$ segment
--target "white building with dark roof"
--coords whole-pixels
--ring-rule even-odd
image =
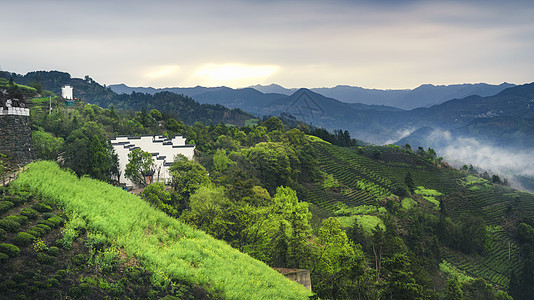
[[[144,151],[151,153],[154,159],[156,168],[153,177],[153,182],[158,181],[169,182],[171,179],[169,168],[174,161],[175,155],[182,154],[190,160],[193,160],[195,145],[185,143],[186,139],[181,136],[177,136],[171,139],[167,139],[162,136],[151,135],[137,137],[129,136],[118,136],[110,141],[118,157],[121,175],[120,178],[120,183],[124,183],[128,186],[133,186],[132,182],[123,175],[128,161],[128,154],[134,149],[139,148]]]

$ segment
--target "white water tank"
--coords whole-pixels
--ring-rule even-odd
[[[73,98],[73,87],[69,85],[66,85],[62,87],[62,98],[72,100]]]

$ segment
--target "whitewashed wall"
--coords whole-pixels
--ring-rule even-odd
[[[62,98],[72,100],[73,98],[73,87],[69,85],[66,85],[62,87]]]
[[[193,159],[195,146],[185,144],[186,139],[181,136],[177,136],[172,139],[167,139],[161,136],[145,136],[136,137],[128,136],[119,136],[110,140],[115,151],[118,156],[121,175],[120,182],[132,187],[132,182],[123,175],[128,161],[128,153],[134,149],[139,148],[144,151],[152,154],[155,161],[156,168],[156,172],[154,175],[154,181],[158,181],[158,168],[159,170],[159,181],[167,182],[170,181],[171,177],[169,173],[169,168],[173,161],[176,155],[181,154],[191,160]]]

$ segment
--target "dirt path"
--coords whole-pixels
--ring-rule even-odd
[[[5,174],[0,178],[0,184],[1,186],[5,186],[9,184],[12,181],[16,179],[18,175],[23,169],[21,166],[16,172]]]

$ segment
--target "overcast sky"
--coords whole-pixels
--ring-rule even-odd
[[[485,82],[495,84],[506,82],[520,84],[534,81],[534,1],[513,0],[435,1],[370,0],[354,1],[345,0],[233,1],[182,1],[160,0],[151,1],[75,0],[10,0],[1,3],[0,56],[0,70],[21,73],[38,70],[58,70],[68,72],[74,77],[89,76],[102,84],[124,83],[131,86],[180,87],[200,85],[242,87],[251,85],[276,83],[288,87],[328,87],[342,84],[383,89],[414,88],[424,83],[443,84]]]

